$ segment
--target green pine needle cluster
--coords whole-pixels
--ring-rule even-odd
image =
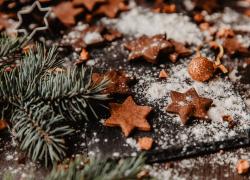
[[[69,138],[81,124],[88,122],[90,116],[97,117],[95,109],[97,104],[103,105],[104,101],[108,100],[108,95],[102,93],[110,82],[108,78],[104,77],[101,82],[95,83],[92,82],[92,69],[73,67],[65,70],[62,65],[63,61],[57,56],[57,48],[53,47],[48,50],[43,46],[37,44],[34,49],[27,53],[22,53],[22,48],[26,44],[25,38],[21,39],[16,38],[12,39],[3,35],[0,38],[0,106],[1,118],[9,121],[10,126],[9,130],[19,143],[19,147],[34,161],[42,161],[46,166],[51,163],[55,164],[51,172],[46,178],[48,180],[59,180],[63,179],[72,180],[105,180],[128,179],[138,179],[138,175],[143,169],[145,162],[145,156],[141,155],[133,158],[122,159],[118,161],[108,159],[94,158],[89,159],[82,155],[76,155],[73,159],[63,160],[67,154],[67,141]],[[14,174],[10,172],[6,172],[2,178],[6,180],[16,179]],[[58,164],[59,161],[64,163]]]
[[[29,157],[34,161],[39,160],[45,162],[45,165],[57,161],[62,160],[66,155],[68,137],[74,133],[75,124],[82,124],[88,120],[91,114],[96,115],[95,110],[91,104],[101,103],[109,98],[102,93],[110,81],[106,77],[100,82],[95,85],[92,81],[92,70],[78,67],[73,67],[65,70],[62,66],[63,61],[58,58],[57,53],[57,49],[54,47],[47,51],[45,47],[41,45],[36,45],[34,49],[25,54],[21,53],[16,64],[10,71],[5,69],[12,62],[7,62],[6,57],[21,51],[24,41],[19,39],[14,39],[4,36],[0,36],[0,60],[5,65],[0,68],[0,102],[2,119],[9,120],[11,132],[20,144],[20,149],[26,152]],[[58,69],[61,71],[56,71]]]
[[[46,179],[47,180],[60,180],[64,179],[71,180],[103,180],[134,179],[138,179],[138,174],[142,171],[145,164],[145,157],[142,155],[132,158],[122,159],[119,161],[110,160],[106,159],[107,160],[102,160],[99,158],[86,159],[83,155],[78,155],[72,160],[68,160],[61,164],[55,165],[53,169]]]
[[[25,38],[10,38],[6,35],[5,34],[1,34],[0,37],[0,68],[2,68],[12,64],[17,60],[20,58],[21,54],[21,48],[25,43]]]
[[[135,157],[122,159],[119,160],[103,159],[96,157],[88,158],[83,155],[75,155],[74,158],[64,160],[62,163],[58,163],[54,164],[52,171],[46,176],[45,175],[45,180],[134,180],[138,179],[145,180],[152,180],[156,179],[148,174],[148,170],[145,167],[145,161],[146,159],[143,153]],[[18,179],[16,174],[14,174],[8,171],[3,174],[2,180],[11,180]],[[27,180],[32,180],[36,179],[34,174],[29,174],[29,177],[27,177]]]

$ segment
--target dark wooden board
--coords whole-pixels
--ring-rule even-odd
[[[220,141],[210,141],[204,142],[192,141],[186,144],[177,144],[167,148],[162,148],[157,144],[159,137],[163,135],[156,131],[163,127],[166,129],[172,129],[167,133],[172,133],[173,140],[176,132],[182,131],[187,127],[171,122],[171,116],[166,118],[166,122],[159,121],[158,117],[166,114],[159,110],[160,107],[156,104],[147,102],[144,97],[138,96],[134,96],[137,94],[133,90],[133,86],[131,87],[132,95],[138,104],[145,104],[154,107],[154,111],[148,119],[153,127],[151,132],[140,132],[136,130],[130,137],[136,140],[138,137],[147,136],[153,137],[156,143],[151,151],[147,152],[148,156],[150,162],[157,162],[161,161],[187,157],[206,153],[215,152],[221,149],[228,149],[245,146],[249,144],[249,130],[247,129],[236,136],[232,138],[227,138]],[[126,143],[126,139],[119,128],[112,128],[103,126],[101,122],[92,122],[87,132],[88,152],[102,154],[105,156],[112,157],[117,155],[122,156],[129,156],[137,151]],[[144,71],[148,70],[153,71],[157,74],[162,68],[158,65],[153,65],[140,61],[133,63],[123,60],[127,58],[128,52],[124,50],[122,41],[119,41],[112,45],[109,45],[104,48],[94,49],[91,52],[92,57],[100,60],[94,66],[106,70],[111,68],[116,69],[120,69],[131,73],[131,67],[134,67],[133,71],[138,71],[139,76],[144,76]],[[168,68],[182,63],[183,61],[173,65],[163,59],[160,59],[161,64],[165,64]],[[238,91],[243,90],[241,86],[236,86],[229,91]],[[145,70],[141,72],[137,70],[141,67]],[[212,51],[206,51],[210,57],[211,55]],[[223,77],[226,81],[230,81],[230,78]],[[228,64],[234,64],[232,58]],[[194,126],[201,122],[196,122],[190,126]],[[242,87],[245,84],[238,82]],[[246,77],[249,73],[244,72]],[[122,102],[124,98],[121,98],[120,102]],[[108,115],[103,117],[104,119],[108,117]],[[185,151],[183,149],[185,145]],[[188,61],[189,59],[184,60]]]

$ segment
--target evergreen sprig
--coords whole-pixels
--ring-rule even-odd
[[[54,75],[51,75],[44,79],[40,81],[39,91],[39,96],[46,104],[50,104],[54,109],[56,111],[63,115],[66,118],[76,121],[80,119],[88,120],[88,111],[89,109],[96,118],[97,116],[91,104],[91,100],[100,101],[107,100],[108,98],[107,94],[102,94],[103,89],[108,85],[109,81],[106,77],[101,82],[97,84],[93,84],[91,79],[92,71],[91,69],[80,69],[76,67],[75,68],[69,69],[64,73],[58,73]]]
[[[39,87],[39,81],[47,74],[47,70],[61,65],[62,61],[57,58],[56,48],[52,47],[49,51],[46,51],[44,47],[37,45],[37,52],[31,51],[27,54],[21,59],[19,59],[19,65],[10,72],[3,71],[1,75],[0,90],[0,95],[3,99],[13,103],[21,103],[21,101],[25,101],[37,98],[37,90]]]
[[[103,90],[107,87],[110,81],[107,77],[97,83],[92,83],[92,70],[90,69],[73,67],[65,70],[62,66],[63,61],[57,57],[57,49],[54,47],[47,51],[45,47],[40,45],[26,54],[20,53],[25,40],[19,39],[11,39],[5,35],[0,38],[0,101],[2,118],[11,120],[11,132],[20,144],[20,149],[26,152],[29,157],[34,161],[40,160],[44,161],[46,166],[50,163],[55,163],[51,172],[46,178],[48,180],[59,180],[63,179],[74,180],[104,180],[127,179],[137,179],[137,175],[142,170],[145,163],[145,158],[143,155],[118,161],[107,159],[96,158],[86,159],[83,155],[75,156],[74,160],[66,161],[59,165],[54,162],[62,161],[66,155],[67,146],[66,142],[68,138],[74,131],[72,123],[82,123],[86,120],[89,120],[90,113],[96,116],[95,109],[92,103],[101,103],[108,99],[108,95],[103,94]],[[16,66],[10,71],[5,71],[3,67],[9,66],[17,61],[19,61]],[[14,175],[10,173],[6,173],[2,179],[15,179]],[[58,73],[57,69],[61,70]]]
[[[55,165],[51,172],[45,180],[59,180],[63,179],[72,180],[106,180],[129,179],[138,179],[138,173],[142,171],[145,164],[145,157],[142,155],[136,157],[123,159],[119,161],[105,159],[104,161],[99,158],[92,158],[88,160],[83,155],[77,155],[73,160],[69,160],[59,165]]]
[[[147,174],[149,173],[145,168],[145,156],[142,154],[136,157],[130,158],[120,159],[119,161],[115,160],[108,159],[102,160],[101,158],[93,157],[89,159],[82,155],[75,155],[75,157],[71,159],[65,159],[62,163],[54,164],[53,168],[49,174],[45,178],[45,180],[134,180],[136,179],[153,180],[157,179]],[[3,180],[12,180],[17,179],[16,175],[8,171],[3,174]],[[36,179],[34,174],[30,174],[28,179],[32,180]]]
[[[7,172],[4,172],[2,179],[5,180],[14,180],[14,175],[9,171],[5,171]]]
[[[0,101],[2,118],[9,119],[12,124],[13,135],[20,143],[20,148],[25,151],[32,160],[43,160],[46,164],[61,160],[66,156],[66,145],[65,141],[69,135],[73,132],[72,122],[79,121],[81,123],[88,119],[91,111],[95,116],[96,114],[92,105],[93,101],[98,103],[102,102],[109,97],[102,93],[109,82],[107,78],[97,84],[92,84],[92,70],[74,67],[67,70],[62,67],[63,61],[57,57],[57,49],[54,47],[47,51],[45,47],[37,44],[36,47],[19,58],[19,63],[10,71],[0,70]],[[1,52],[0,57],[6,56],[11,52],[16,52],[21,46],[17,40],[11,40],[7,37],[2,37],[0,41],[6,48],[5,50],[0,47]],[[7,46],[9,41],[13,45]],[[60,72],[55,71],[55,69],[60,69]]]
[[[62,126],[64,119],[61,115],[56,115],[50,108],[50,107],[41,103],[34,106],[26,107],[23,109],[17,108],[13,114],[11,120],[15,122],[13,129],[15,136],[20,142],[20,149],[26,151],[33,161],[40,160],[44,160],[46,165],[50,162],[58,161],[62,159],[66,155],[65,150],[67,149],[65,145],[65,139],[64,141],[65,136],[72,134],[73,130],[67,125]]]
[[[0,34],[0,69],[8,65],[12,64],[21,57],[21,48],[25,43],[25,38],[11,38],[4,34]]]

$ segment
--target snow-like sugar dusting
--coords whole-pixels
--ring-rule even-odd
[[[188,151],[188,147],[202,148],[201,143],[211,143],[211,148],[213,143],[231,139],[235,139],[244,135],[245,129],[250,127],[250,118],[247,112],[244,99],[236,92],[232,80],[238,80],[237,71],[230,74],[230,78],[226,76],[223,77],[217,76],[213,78],[208,82],[204,83],[195,82],[189,76],[187,70],[187,65],[192,57],[182,59],[174,65],[161,59],[158,64],[144,66],[144,62],[140,63],[129,62],[126,56],[129,53],[124,49],[123,44],[113,42],[101,51],[96,51],[94,58],[96,67],[107,68],[111,67],[123,70],[130,76],[135,77],[138,81],[135,85],[131,87],[133,97],[137,104],[151,106],[154,110],[153,118],[149,120],[152,127],[150,134],[154,139],[155,145],[155,149],[170,149],[178,146],[182,148],[182,152]],[[178,41],[196,45],[202,43],[206,32],[200,32],[199,28],[194,23],[190,22],[189,18],[182,14],[160,14],[154,13],[149,10],[139,7],[137,7],[127,12],[122,13],[117,19],[101,19],[105,24],[116,28],[124,34],[126,38],[122,42],[127,42],[127,37],[138,37],[142,35],[153,35],[166,32],[168,37]],[[214,105],[208,110],[208,116],[212,119],[211,123],[200,120],[193,120],[187,125],[183,126],[178,115],[167,113],[165,107],[171,102],[170,93],[172,90],[182,92],[186,92],[190,87],[194,87],[200,96],[212,99]],[[124,154],[132,154],[138,151],[135,137],[133,136],[123,141]],[[228,128],[228,123],[222,120],[223,115],[232,116],[237,125],[232,129]],[[204,48],[202,51],[205,56],[214,60],[214,53],[210,49]],[[170,76],[166,79],[159,79],[159,72],[163,69],[167,70]],[[190,163],[184,162],[184,165],[190,167]],[[140,131],[134,131],[136,135]],[[108,56],[108,61],[104,60]],[[152,46],[156,45],[153,42]],[[242,38],[237,36],[238,39]]]
[[[193,142],[212,142],[235,137],[245,129],[250,127],[250,116],[247,112],[245,103],[238,93],[235,92],[233,85],[228,78],[215,77],[207,83],[201,83],[191,80],[187,71],[187,61],[182,61],[181,64],[171,66],[169,70],[170,77],[162,81],[155,80],[157,79],[151,75],[155,73],[151,71],[143,76],[139,76],[140,80],[135,86],[134,89],[135,95],[138,99],[144,97],[144,99],[147,103],[160,108],[159,121],[163,123],[159,128],[155,125],[154,129],[159,135],[158,143],[162,148],[166,148],[180,144],[185,146]],[[200,96],[212,99],[214,106],[209,109],[208,114],[209,118],[213,121],[209,123],[202,121],[195,121],[189,125],[185,126],[182,125],[178,116],[167,113],[165,108],[171,101],[169,95],[171,91],[184,92],[193,87],[194,87]],[[222,120],[223,115],[231,115],[238,125],[232,129],[229,128],[227,123]],[[167,125],[169,122],[174,122],[180,125],[179,131],[173,128],[169,129]],[[182,138],[187,136],[189,138]],[[181,126],[185,127],[181,128]]]
[[[250,17],[244,15],[228,7],[226,7],[223,13],[221,12],[214,13],[210,15],[208,14],[204,11],[203,13],[205,17],[206,21],[210,22],[214,24],[213,28],[215,32],[221,28],[227,28],[239,31],[248,32],[249,33],[244,34],[238,34],[235,36],[236,38],[243,46],[248,47],[250,46],[250,35],[249,37],[250,29]],[[208,31],[204,31],[206,32],[202,32],[208,37],[211,37],[211,35],[206,33],[208,33]]]
[[[152,168],[152,166],[146,166],[146,167],[149,171],[151,175],[157,179],[179,180],[183,180],[190,179],[191,176],[194,179],[199,179],[203,178],[202,174],[200,172],[200,167],[204,168],[205,167],[209,166],[209,177],[205,177],[208,179],[212,178],[216,179],[214,175],[218,174],[218,170],[220,170],[220,177],[224,177],[227,180],[229,175],[228,168],[230,168],[231,172],[236,174],[236,168],[235,168],[238,160],[240,159],[244,159],[248,160],[250,159],[249,150],[247,149],[239,149],[233,152],[224,152],[222,151],[208,156],[207,154],[205,157],[200,157],[188,159],[184,159],[179,161],[163,164],[154,164]],[[224,173],[221,167],[226,167]],[[170,165],[168,164],[172,164],[172,168]],[[207,160],[208,158],[209,156],[209,161]]]
[[[114,26],[121,32],[127,35],[133,36],[137,36],[148,35],[150,36],[158,34],[167,34],[168,38],[172,38],[177,41],[185,43],[194,44],[201,44],[202,42],[203,36],[196,24],[190,22],[190,18],[182,14],[176,13],[169,14],[161,13],[155,13],[141,7],[137,7],[127,12],[122,13],[118,19],[111,19],[103,18],[102,21],[105,24]]]
[[[131,138],[127,138],[126,141],[126,143],[134,149],[138,150],[139,148],[137,143],[135,139]]]
[[[219,28],[222,27],[226,27],[242,31],[246,31],[250,32],[250,18],[228,7],[227,6],[222,14],[221,12],[213,13],[212,15],[204,14],[206,15],[205,17],[206,21],[213,22],[215,23],[215,27]]]
[[[103,39],[100,33],[98,32],[87,32],[85,36],[84,37],[84,42],[88,45],[93,43],[97,41],[102,41]]]
[[[156,83],[152,83],[150,87],[148,88],[146,96],[147,97],[150,99],[159,99],[165,96],[166,94],[166,89],[164,88],[164,84],[159,83],[155,82]]]

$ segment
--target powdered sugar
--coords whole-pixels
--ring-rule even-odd
[[[155,164],[153,167],[149,166],[145,167],[149,170],[150,174],[158,179],[178,180],[195,179],[199,179],[204,178],[204,175],[206,175],[206,179],[210,179],[214,178],[216,179],[215,175],[218,174],[219,169],[220,175],[225,177],[225,180],[229,176],[228,171],[228,166],[230,169],[232,175],[232,173],[236,174],[235,168],[236,164],[239,159],[243,159],[250,160],[250,157],[247,149],[239,149],[233,152],[220,152],[202,157],[199,157],[190,159],[186,159],[178,161],[165,164]],[[209,166],[209,171],[205,172],[201,171],[201,168],[204,169]],[[225,173],[220,171],[224,170],[220,166],[225,167]],[[168,164],[172,164],[172,167],[169,167]]]
[[[193,121],[192,125],[185,126],[185,128],[177,128],[180,130],[175,130],[175,137],[173,137],[172,129],[168,129],[167,126],[162,125],[160,129],[155,129],[160,138],[157,143],[161,145],[162,148],[167,148],[173,145],[181,144],[185,145],[189,143],[196,142],[220,141],[226,138],[232,138],[250,126],[250,118],[247,113],[245,104],[240,95],[235,92],[232,84],[230,81],[220,77],[215,77],[207,83],[201,83],[193,81],[189,76],[187,69],[187,61],[183,61],[177,65],[171,65],[171,68],[169,69],[170,77],[163,81],[157,81],[156,78],[148,75],[138,77],[141,79],[134,89],[136,97],[146,97],[145,100],[150,104],[157,104],[160,108],[161,114],[159,117],[159,121],[168,123],[168,121],[175,122],[182,126],[178,116],[169,114],[165,111],[165,107],[171,102],[169,95],[170,91],[186,92],[189,88],[194,87],[200,96],[212,99],[214,106],[208,111],[208,115],[212,122],[210,123],[200,121],[198,122]],[[232,116],[237,123],[237,127],[233,129],[229,129],[227,123],[222,120],[222,116],[227,115]],[[184,135],[188,135],[189,139],[183,138]],[[149,73],[153,75],[153,72]]]
[[[100,33],[98,32],[87,32],[85,36],[84,37],[84,41],[87,45],[92,44],[97,41],[102,41],[103,39]]]
[[[220,13],[215,13],[211,15],[209,15],[205,13],[206,15],[205,17],[206,21],[213,22],[215,23],[215,27],[218,28],[224,27],[231,28],[235,30],[244,31],[250,32],[250,18],[240,13],[239,13],[228,7],[226,7],[223,13],[219,12]]]
[[[140,7],[136,7],[128,12],[122,13],[121,17],[117,19],[113,20],[105,18],[101,21],[105,24],[115,26],[118,30],[127,35],[137,36],[146,35],[152,36],[158,34],[167,34],[168,38],[172,38],[177,41],[185,43],[196,44],[201,44],[203,36],[199,29],[195,24],[191,23],[189,17],[181,14],[176,13],[170,14],[166,14],[154,13],[149,10]]]
[[[150,87],[149,87],[147,91],[146,96],[147,97],[150,99],[159,99],[165,96],[166,95],[166,91],[163,84],[159,83],[152,83]]]
[[[139,148],[135,139],[131,138],[127,138],[126,141],[127,144],[131,146],[131,147],[135,149],[139,149]]]

